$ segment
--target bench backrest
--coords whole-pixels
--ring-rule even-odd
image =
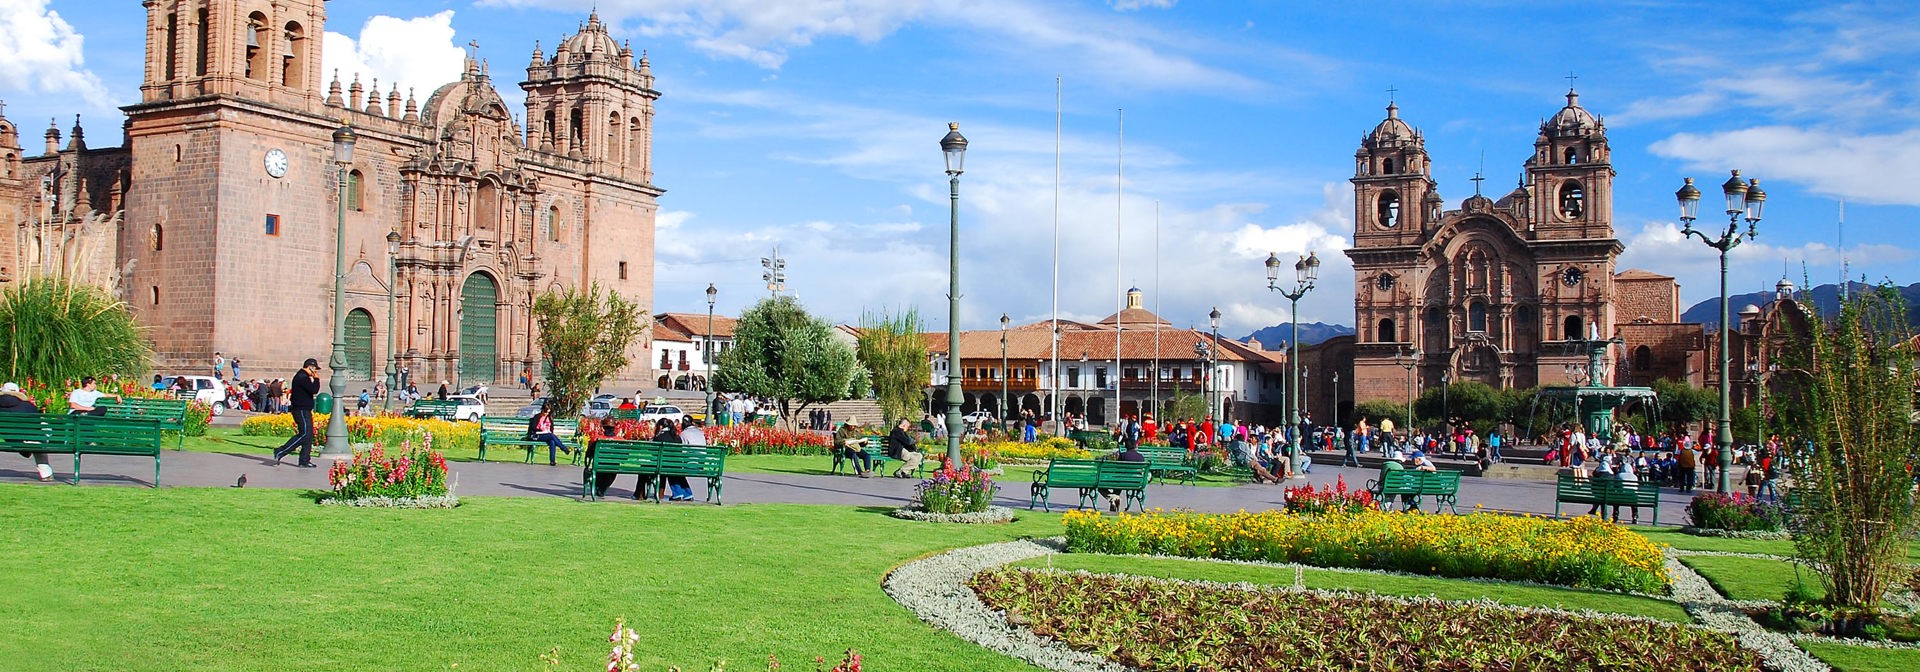
[[[1138,451],[1144,455],[1150,464],[1183,464],[1187,457],[1187,452],[1184,448],[1168,446],[1139,446]]]
[[[74,416],[74,443],[76,451],[92,454],[129,455],[158,455],[162,439],[160,422],[148,419],[113,418],[85,416]]]
[[[655,452],[650,446],[653,442],[615,439],[602,439],[594,444],[594,454],[589,465],[598,470],[618,470],[625,471],[636,470],[652,463]]]
[[[624,409],[616,408],[609,411],[608,417],[614,420],[637,420],[641,412],[639,409]]]
[[[73,417],[62,414],[17,413],[0,413],[0,445],[10,450],[27,443],[43,445],[66,445],[72,442]]]
[[[1055,458],[1050,460],[1046,475],[1046,483],[1051,486],[1064,487],[1098,487],[1100,477],[1100,460],[1086,459]]]
[[[1143,462],[1133,462],[1114,460],[1098,460],[1098,487],[1121,489],[1143,489],[1148,484],[1150,464]]]
[[[1461,476],[1460,472],[1443,470],[1431,472],[1417,471],[1413,472],[1421,475],[1423,494],[1453,494],[1457,493]]]
[[[1423,477],[1425,473],[1415,470],[1387,470],[1381,472],[1380,482],[1383,489],[1388,492],[1418,492],[1425,481]]]
[[[684,475],[710,475],[720,473],[723,469],[726,448],[719,446],[699,446],[664,442],[607,439],[596,442],[594,450],[593,465],[596,470]]]
[[[1557,496],[1573,496],[1586,498],[1595,496],[1595,481],[1591,479],[1580,478],[1572,474],[1561,473],[1557,476],[1556,487]]]
[[[104,417],[113,418],[139,418],[159,420],[167,427],[175,427],[184,423],[184,417],[190,402],[185,399],[160,399],[126,398],[118,400],[103,398],[98,405],[106,411]]]
[[[483,434],[489,434],[498,436],[512,434],[514,439],[525,435],[531,418],[523,418],[503,416],[482,416],[481,421],[481,427]]]
[[[571,438],[578,433],[578,426],[579,422],[577,418],[569,418],[567,419],[555,419],[553,422],[553,431],[556,436],[563,439]]]
[[[725,447],[668,443],[658,443],[656,449],[658,453],[658,468],[660,473],[674,475],[712,475],[722,473],[726,452]]]

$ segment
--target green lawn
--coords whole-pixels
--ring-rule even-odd
[[[1723,595],[1735,600],[1766,600],[1779,601],[1797,574],[1818,595],[1825,595],[1817,574],[1811,570],[1785,561],[1723,556],[1685,556],[1680,560],[1703,576]]]
[[[1685,609],[1675,602],[1650,598],[1584,590],[1482,583],[1436,578],[1395,576],[1307,568],[1303,572],[1306,587],[1405,596],[1433,596],[1448,600],[1489,599],[1513,605],[1582,609],[1640,616],[1680,623],[1691,623]],[[1087,554],[1059,554],[1025,561],[1016,565],[1167,578],[1291,586],[1296,575],[1293,569],[1196,560]]]
[[[1838,644],[1816,643],[1812,644],[1800,644],[1803,648],[1841,672],[1909,672],[1920,668],[1920,650],[1894,650]]]
[[[879,509],[785,505],[657,506],[578,502],[557,498],[470,498],[451,511],[350,510],[319,507],[292,490],[63,488],[0,484],[0,620],[17,625],[14,636],[0,637],[0,659],[7,670],[447,670],[537,670],[540,654],[558,645],[568,670],[600,669],[614,618],[624,616],[643,634],[639,658],[646,669],[701,668],[724,657],[737,669],[755,669],[775,653],[792,668],[819,655],[834,657],[849,646],[863,651],[874,670],[1025,670],[1031,668],[924,625],[882,593],[878,582],[890,567],[940,550],[1018,537],[1061,534],[1057,516],[1023,513],[1019,523],[994,526],[935,525],[890,519]]]
[[[1708,551],[1762,554],[1791,557],[1795,555],[1794,541],[1788,540],[1759,540],[1707,537],[1685,534],[1674,528],[1658,528],[1642,526],[1630,528],[1658,543],[1666,544],[1681,550]],[[1920,542],[1908,543],[1907,561],[1920,564]]]

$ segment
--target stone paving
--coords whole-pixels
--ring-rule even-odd
[[[783,473],[740,473],[727,475],[723,496],[726,504],[765,503],[827,504],[894,507],[904,504],[913,496],[915,480]],[[231,487],[242,473],[248,477],[248,488],[327,489],[325,460],[320,468],[295,468],[293,456],[278,466],[266,455],[168,451],[162,454],[161,483],[166,487]],[[453,462],[449,474],[460,496],[534,496],[579,498],[582,472],[576,467],[498,463]],[[1216,512],[1255,511],[1282,508],[1283,486],[1247,484],[1233,487],[1207,487],[1157,483],[1148,487],[1146,503],[1151,507]],[[1554,483],[1463,477],[1458,508],[1467,513],[1477,505],[1493,510],[1553,514]],[[148,486],[153,467],[148,457],[87,456],[83,464],[82,487]],[[1358,488],[1377,475],[1376,470],[1316,465],[1312,474],[1289,483],[1330,484],[1342,476],[1349,487]],[[14,452],[0,452],[0,483],[38,483],[31,461]],[[1674,525],[1684,523],[1684,508],[1693,495],[1668,489],[1662,494],[1661,524]],[[1024,509],[1028,503],[1028,483],[1021,480],[1004,480],[996,504]],[[634,478],[622,475],[608,495],[616,501],[628,501]],[[1075,506],[1076,493],[1065,489],[1054,493],[1054,511]],[[71,479],[71,457],[50,456],[58,478]],[[1566,505],[1562,513],[1585,514],[1586,506]],[[1642,522],[1651,520],[1650,512],[1642,512]],[[71,487],[61,480],[48,486]],[[829,458],[821,457],[823,469]]]

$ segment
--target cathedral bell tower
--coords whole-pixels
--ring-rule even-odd
[[[659,92],[655,90],[649,60],[642,53],[636,63],[632,47],[615,42],[595,12],[577,33],[562,40],[550,59],[536,46],[521,86],[527,93],[527,147],[537,151],[561,155],[583,162],[589,172],[641,184],[651,184],[651,124]]]
[[[1389,103],[1386,116],[1363,140],[1356,154],[1356,174],[1351,180],[1355,193],[1355,243],[1357,247],[1419,245],[1423,234],[1439,222],[1439,199],[1429,173],[1430,168],[1423,135],[1399,117],[1397,105]]]
[[[301,108],[318,102],[321,37],[324,33],[325,11],[324,0],[277,0],[271,3],[244,3],[240,0],[145,0],[147,33],[142,103],[148,103],[210,95],[230,95]]]
[[[1537,228],[1538,237],[1544,239],[1604,239],[1613,237],[1611,192],[1615,173],[1610,163],[1610,152],[1603,121],[1579,105],[1577,92],[1570,89],[1566,95],[1567,104],[1550,119],[1542,123],[1533,154],[1526,166],[1528,178],[1533,187],[1531,220]]]

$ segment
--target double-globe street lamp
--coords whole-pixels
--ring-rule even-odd
[[[1275,253],[1271,253],[1265,264],[1269,291],[1277,291],[1290,300],[1292,316],[1292,340],[1288,357],[1290,372],[1286,393],[1288,398],[1289,435],[1293,436],[1293,444],[1298,447],[1299,439],[1301,385],[1302,381],[1299,365],[1299,324],[1297,307],[1299,299],[1314,288],[1320,263],[1315,252],[1310,251],[1309,255],[1298,260],[1294,266],[1296,273],[1296,283],[1291,292],[1277,285],[1282,263]]]
[[[963,397],[960,374],[959,299],[958,269],[959,221],[958,217],[959,177],[963,172],[964,157],[968,143],[967,139],[958,132],[958,123],[949,123],[949,131],[940,142],[945,159],[945,171],[950,179],[950,251],[949,328],[946,425],[948,431],[946,460],[949,465],[958,465],[961,458],[960,445],[963,434],[961,412]]]
[[[1196,341],[1193,347],[1195,354],[1202,366],[1206,367],[1199,382],[1203,387],[1203,395],[1207,400],[1208,408],[1206,414],[1210,417],[1213,412],[1213,380],[1212,371],[1215,367],[1214,350],[1211,344],[1205,341]]]
[[[345,308],[344,285],[346,245],[346,220],[349,170],[357,137],[348,124],[343,123],[332,135],[333,145],[333,159],[337,166],[337,194],[336,251],[333,299],[333,334],[332,351],[329,359],[330,377],[329,386],[334,406],[328,414],[327,437],[320,456],[344,459],[351,455],[344,417],[343,399],[347,389],[346,375],[348,366],[344,326]]]
[[[1217,381],[1219,349],[1219,339],[1218,334],[1221,314],[1215,306],[1209,313],[1211,336],[1209,352],[1212,358],[1207,373],[1207,379],[1213,395],[1210,400],[1209,414],[1221,421],[1225,420],[1223,399],[1224,393]]]
[[[1728,223],[1716,239],[1694,228],[1701,195],[1692,178],[1686,178],[1682,188],[1676,192],[1684,236],[1696,238],[1719,252],[1720,269],[1719,318],[1719,378],[1720,408],[1715,440],[1718,450],[1719,473],[1715,491],[1722,493],[1730,492],[1730,473],[1733,440],[1730,415],[1730,373],[1728,290],[1728,253],[1743,242],[1757,237],[1757,222],[1761,220],[1766,194],[1760,187],[1757,179],[1742,181],[1739,170],[1732,170],[1732,175],[1723,185]],[[1743,216],[1747,224],[1746,232],[1740,232],[1739,224]]]
[[[1010,321],[1008,314],[1004,313],[1000,316],[1002,357],[1002,366],[999,372],[999,376],[1001,384],[1001,394],[994,415],[996,420],[1004,431],[1007,404],[1009,372],[1007,331]]]

